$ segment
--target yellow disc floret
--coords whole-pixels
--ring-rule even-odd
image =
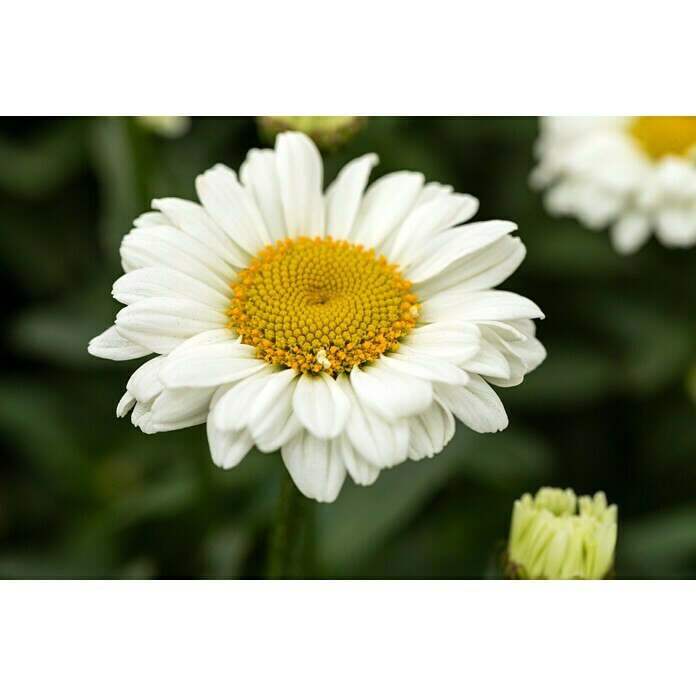
[[[667,155],[686,156],[693,156],[696,152],[696,116],[642,116],[635,118],[631,125],[631,134],[640,144],[650,157],[657,160]]]
[[[399,338],[415,325],[418,312],[417,297],[409,291],[410,282],[404,279],[396,266],[388,264],[385,258],[350,242],[328,239],[300,237],[294,240],[288,238],[264,249],[232,283],[233,299],[229,310],[230,326],[240,334],[243,342],[256,347],[258,356],[268,363],[287,366],[305,373],[317,373],[323,370],[332,376],[377,358],[385,352],[397,350]]]

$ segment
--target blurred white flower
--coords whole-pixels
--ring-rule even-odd
[[[384,468],[439,453],[454,434],[454,415],[479,433],[503,430],[508,422],[502,403],[489,383],[502,387],[515,386],[546,357],[532,320],[543,315],[534,303],[520,295],[491,289],[511,275],[525,257],[522,241],[509,235],[517,226],[504,220],[463,224],[477,211],[478,201],[437,183],[425,184],[423,174],[403,171],[386,175],[364,190],[378,157],[369,153],[347,164],[323,194],[323,163],[314,142],[300,133],[284,133],[277,137],[275,150],[251,150],[238,174],[219,164],[196,179],[200,204],[172,198],[153,201],[154,211],[140,216],[120,247],[124,274],[114,285],[113,296],[127,306],[117,314],[115,325],[90,342],[89,352],[104,359],[125,360],[159,354],[134,371],[116,411],[150,434],[206,422],[212,460],[224,469],[237,465],[254,445],[264,452],[279,450],[296,485],[306,495],[323,502],[336,499],[347,472],[358,484],[370,485]]]
[[[696,244],[696,116],[643,116],[639,117],[549,117],[541,119],[541,134],[536,146],[538,164],[530,178],[535,187],[547,189],[545,204],[550,213],[575,216],[590,229],[601,229],[611,225],[611,239],[617,251],[630,254],[643,245],[652,232],[667,247],[687,247]]]
[[[190,117],[184,116],[138,116],[136,119],[142,127],[160,136],[170,138],[178,138],[183,136],[189,131],[191,123]]]
[[[507,557],[508,573],[512,576],[521,579],[604,579],[613,568],[615,546],[617,537],[617,505],[608,506],[605,494],[599,491],[594,497],[584,496],[577,499],[572,489],[541,488],[534,497],[527,493],[514,503]]]

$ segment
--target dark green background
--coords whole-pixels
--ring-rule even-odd
[[[347,482],[335,505],[309,504],[308,544],[297,573],[306,577],[472,578],[497,576],[496,557],[506,536],[513,499],[542,485],[573,486],[579,494],[603,489],[619,507],[618,577],[678,578],[696,576],[696,406],[686,391],[686,375],[696,360],[696,250],[668,251],[653,241],[633,257],[618,257],[605,235],[587,231],[574,221],[549,218],[527,182],[538,121],[531,118],[374,118],[346,148],[325,157],[327,181],[353,156],[373,150],[382,158],[377,174],[411,168],[481,199],[478,220],[494,218],[515,220],[529,256],[506,286],[535,300],[548,315],[538,329],[550,357],[519,387],[500,391],[512,423],[503,434],[477,435],[458,424],[456,437],[439,458],[396,466],[366,490]],[[190,133],[178,140],[161,139],[127,118],[0,119],[0,283],[3,291],[0,426],[3,448],[0,475],[0,578],[263,577],[282,473],[280,458],[252,453],[236,470],[220,472],[209,459],[204,428],[147,436],[114,413],[134,364],[108,362],[87,355],[87,341],[110,325],[119,306],[110,296],[110,285],[121,273],[117,249],[132,220],[157,196],[194,197],[194,177],[219,160],[237,170],[248,148],[261,145],[253,118],[195,119]]]

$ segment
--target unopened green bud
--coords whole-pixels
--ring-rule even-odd
[[[310,137],[321,148],[325,150],[334,150],[349,140],[362,129],[367,119],[363,117],[351,116],[259,116],[257,120],[261,136],[270,143],[274,141],[277,134],[288,130],[301,131]]]
[[[508,577],[520,579],[604,579],[610,575],[613,567],[617,533],[617,505],[608,506],[605,494],[599,491],[594,497],[583,496],[578,499],[572,489],[541,488],[534,497],[527,493],[514,503],[509,543],[506,556]]]
[[[190,128],[191,122],[190,117],[182,116],[138,116],[136,119],[142,127],[160,136],[174,139],[182,136],[186,134]]]

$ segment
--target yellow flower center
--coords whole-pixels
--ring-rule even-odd
[[[642,116],[636,118],[632,123],[630,129],[631,134],[651,158],[658,160],[667,155],[675,155],[680,156],[693,155],[696,150],[696,116]]]
[[[389,265],[384,257],[346,241],[301,237],[295,240],[288,239],[266,247],[232,283],[233,299],[229,310],[230,326],[240,334],[244,343],[257,347],[257,355],[268,363],[287,366],[305,373],[324,370],[333,376],[360,364],[376,359],[387,350],[397,350],[399,338],[415,325],[418,312],[417,297],[409,292],[410,282],[403,278],[395,265]]]

